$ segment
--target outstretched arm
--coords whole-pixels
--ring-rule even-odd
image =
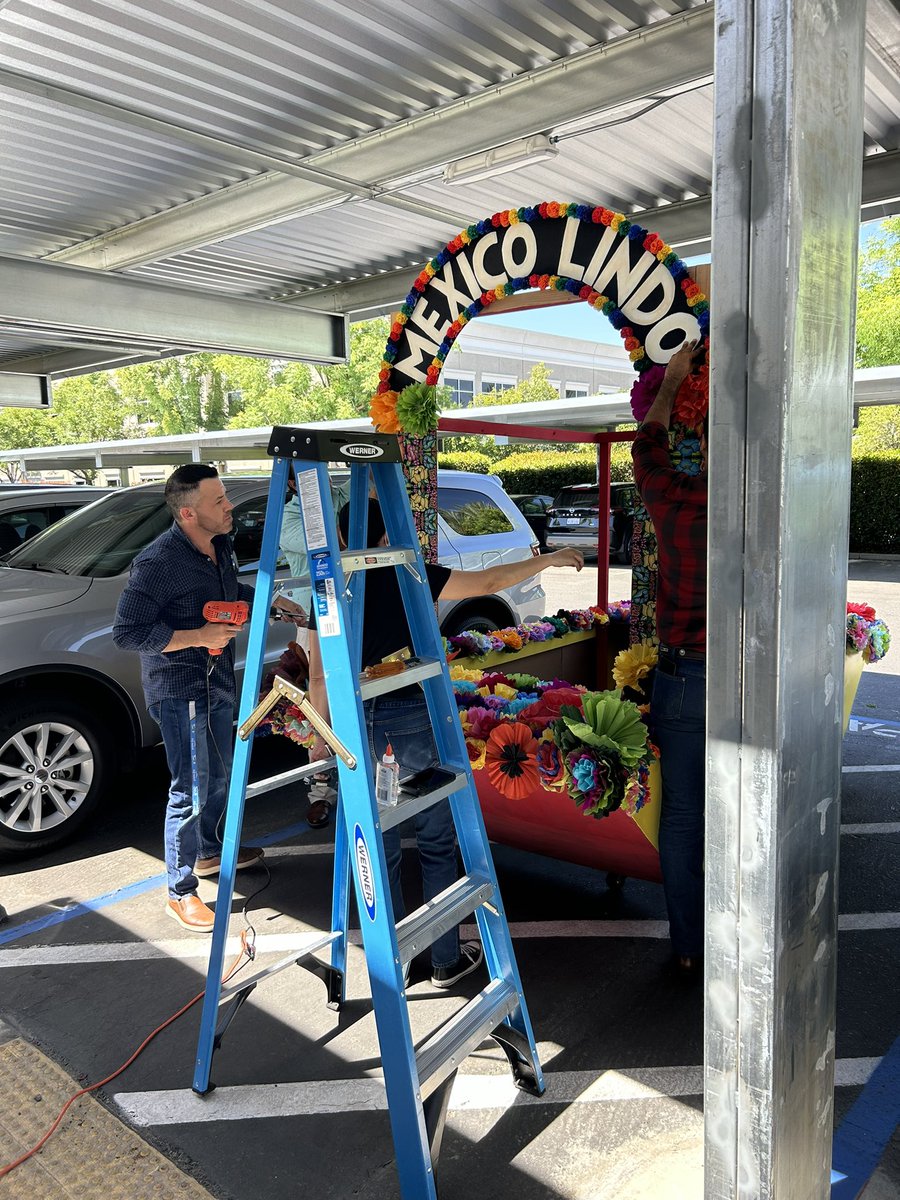
[[[475,596],[486,595],[505,590],[551,567],[574,566],[578,572],[582,569],[584,559],[580,551],[570,548],[566,548],[545,556],[496,565],[481,571],[452,571],[440,594],[440,600],[459,600]]]

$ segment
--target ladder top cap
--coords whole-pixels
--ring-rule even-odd
[[[341,431],[316,428],[285,426],[275,426],[272,431],[267,451],[270,456],[317,462],[371,463],[401,463],[399,443],[395,435],[377,433],[373,431]]]

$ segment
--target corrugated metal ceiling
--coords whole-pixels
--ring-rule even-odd
[[[447,108],[547,64],[564,62],[634,32],[709,6],[702,0],[507,0],[359,0],[49,0],[0,0],[0,119],[6,129],[0,154],[0,252],[41,258],[140,223],[191,212],[194,203],[270,178],[259,153],[295,166],[306,157]],[[442,183],[438,138],[432,166],[402,182],[409,209],[392,208],[390,199],[331,194],[301,216],[295,208],[213,239],[192,238],[129,269],[140,276],[248,297],[281,297],[419,264],[464,224],[496,210],[549,198],[605,203],[631,213],[708,194],[711,185],[712,87],[700,76],[652,109],[654,76],[648,71],[643,97],[591,117],[583,97],[579,122],[555,127],[560,153],[555,160],[454,188]],[[865,151],[870,155],[900,148],[900,19],[891,0],[870,0],[867,29]],[[29,77],[27,85],[3,77],[3,70]],[[485,147],[497,144],[497,134],[485,131]]]

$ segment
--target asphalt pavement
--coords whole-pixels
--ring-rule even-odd
[[[454,1087],[438,1175],[441,1198],[544,1200],[687,1200],[702,1196],[702,992],[669,975],[662,894],[658,886],[629,879],[620,894],[598,872],[497,845],[494,856],[547,1081],[546,1096],[536,1100],[513,1090],[502,1055],[489,1044],[467,1060]],[[202,1100],[190,1091],[200,1018],[196,1006],[154,1041],[126,1073],[99,1093],[103,1103],[222,1200],[273,1200],[294,1196],[396,1200],[396,1172],[364,962],[358,946],[350,946],[348,1001],[340,1015],[328,1010],[321,982],[297,967],[261,983],[230,1027],[212,1067],[216,1090]],[[126,1059],[147,1033],[203,988],[207,939],[186,933],[165,916],[161,853],[161,817],[167,779],[162,753],[154,752],[117,789],[93,834],[68,848],[3,867],[0,897],[10,916],[0,928],[0,1017],[81,1081],[102,1078]],[[899,647],[881,664],[864,672],[844,753],[835,1116],[838,1126],[900,1034],[900,837]],[[231,930],[238,933],[243,899],[265,886],[248,904],[263,966],[329,920],[333,828],[313,831],[304,824],[305,798],[284,788],[249,803],[244,837],[266,843],[268,872],[240,872]],[[413,1031],[420,1036],[461,1006],[484,982],[472,975],[451,996],[432,990],[426,961],[416,960],[409,993]],[[899,564],[854,563],[850,595],[871,601],[892,627],[900,632]],[[593,602],[589,569],[545,574],[549,611]],[[865,1193],[865,1200],[900,1196],[900,1140],[895,1132]],[[254,776],[276,773],[297,761],[294,747],[270,738],[255,753]],[[412,843],[404,843],[409,904],[416,903],[417,871]],[[18,1199],[15,1173],[0,1185],[0,1194]],[[203,880],[200,895],[214,902],[215,880]],[[76,1123],[56,1136],[78,1136]]]

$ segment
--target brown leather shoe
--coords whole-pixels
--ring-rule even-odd
[[[186,929],[199,933],[211,933],[214,925],[214,912],[204,904],[196,894],[190,894],[178,899],[169,898],[167,902],[166,913]]]
[[[330,819],[332,808],[332,804],[327,800],[321,799],[312,802],[308,808],[306,819],[310,827],[315,828],[320,828],[326,826]]]
[[[236,868],[238,870],[258,865],[264,857],[264,849],[256,847],[247,847],[239,850]],[[199,877],[207,877],[218,873],[221,865],[221,855],[206,859],[197,859],[194,865],[194,874]]]

